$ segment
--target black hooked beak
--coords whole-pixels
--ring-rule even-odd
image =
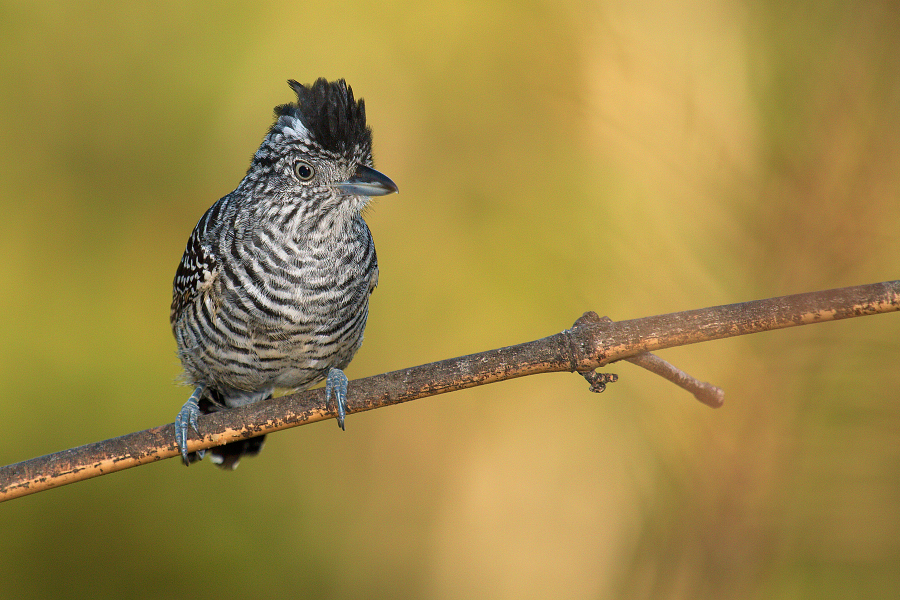
[[[348,194],[366,196],[380,196],[398,192],[398,186],[389,178],[375,169],[363,165],[359,165],[356,172],[351,178],[346,181],[335,184],[333,186]]]

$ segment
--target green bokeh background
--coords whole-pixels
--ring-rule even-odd
[[[364,345],[347,374],[354,378],[542,337],[566,328],[587,309],[619,319],[900,278],[900,9],[896,2],[445,1],[441,2],[248,3],[0,2],[0,423],[0,463],[4,464],[170,422],[190,391],[174,384],[179,371],[168,321],[172,278],[190,230],[211,202],[234,189],[269,124],[273,107],[293,98],[284,80],[344,77],[367,102],[378,167],[398,182],[402,194],[378,200],[366,216],[378,244],[381,272]],[[713,412],[670,384],[628,364],[615,366],[621,380],[598,397],[574,374],[537,376],[352,416],[343,434],[329,421],[270,436],[265,452],[231,475],[205,464],[188,469],[170,460],[0,504],[0,598],[739,598],[886,598],[900,591],[900,316],[881,315],[670,350],[662,356],[726,390],[726,407]]]

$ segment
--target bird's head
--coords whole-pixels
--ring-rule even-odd
[[[331,82],[321,78],[311,85],[303,85],[291,79],[288,83],[297,95],[297,102],[275,107],[275,120],[252,162],[247,176],[289,202],[301,199],[315,203],[317,208],[326,210],[335,206],[358,212],[371,197],[397,192],[398,188],[389,178],[373,168],[372,155],[372,133],[366,122],[364,101],[354,99],[352,90],[343,79]]]

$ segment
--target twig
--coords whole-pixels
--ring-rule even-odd
[[[795,326],[900,310],[900,280],[742,303],[618,322],[600,319],[595,313],[587,313],[570,329],[539,340],[352,381],[348,391],[348,412],[355,413],[434,395],[539,373],[566,372],[587,373],[609,363],[665,348]],[[179,455],[171,424],[0,467],[0,501]],[[325,407],[323,390],[311,390],[201,417],[199,423],[203,439],[191,438],[187,448],[192,451],[332,417]]]
[[[625,360],[646,369],[691,392],[698,401],[713,408],[720,408],[724,401],[724,391],[716,386],[696,379],[652,353],[645,353],[636,355]]]

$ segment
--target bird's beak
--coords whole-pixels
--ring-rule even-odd
[[[398,186],[389,178],[375,169],[363,165],[359,165],[355,174],[346,181],[334,184],[334,187],[338,188],[343,192],[347,194],[366,196],[380,196],[398,192]]]

